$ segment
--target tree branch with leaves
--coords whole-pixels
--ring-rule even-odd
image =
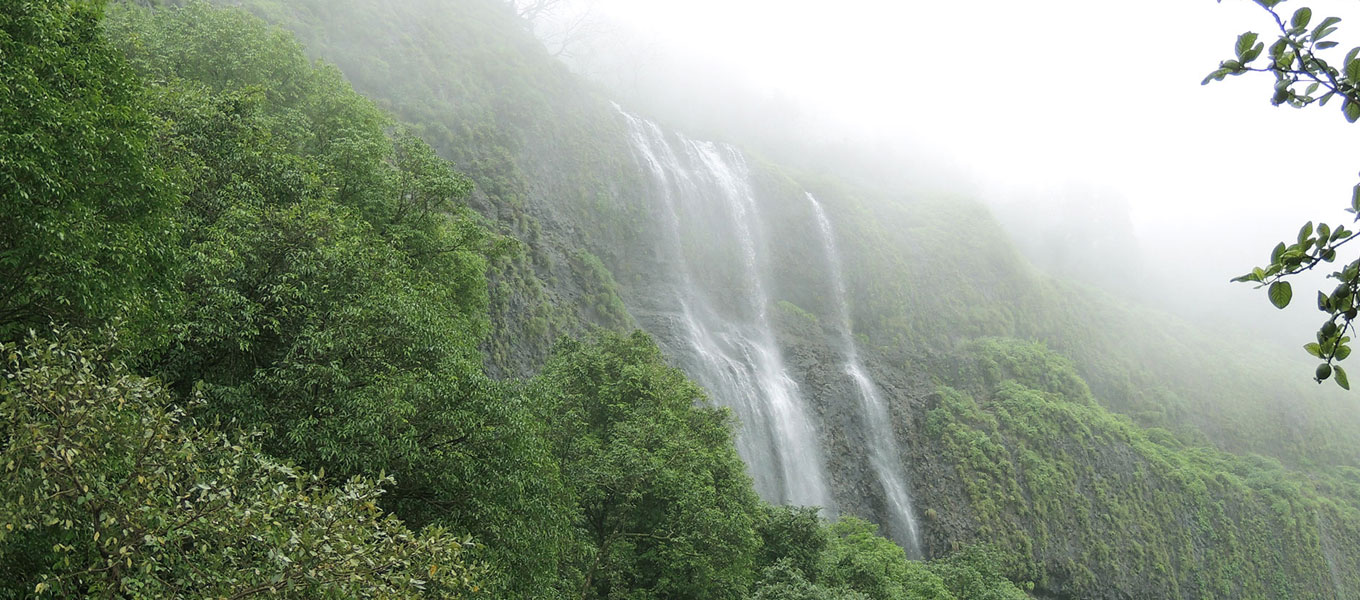
[[[1339,17],[1327,17],[1315,22],[1310,7],[1297,8],[1287,20],[1279,9],[1283,0],[1253,0],[1273,19],[1276,39],[1267,48],[1257,32],[1245,32],[1238,37],[1235,47],[1235,58],[1224,61],[1203,80],[1202,84],[1248,73],[1269,73],[1275,78],[1271,104],[1303,108],[1314,105],[1322,107],[1339,97],[1344,118],[1352,124],[1360,119],[1360,47],[1353,48],[1340,61],[1329,61],[1325,53],[1339,46],[1339,42],[1326,39],[1338,30]],[[1339,249],[1360,234],[1341,225],[1315,224],[1310,221],[1301,228],[1294,243],[1279,242],[1272,250],[1269,263],[1231,281],[1256,283],[1258,288],[1266,288],[1270,302],[1280,310],[1289,305],[1294,296],[1290,278],[1325,264],[1336,264]],[[1319,289],[1317,296],[1317,308],[1327,316],[1317,332],[1315,341],[1303,346],[1307,352],[1322,361],[1315,370],[1315,380],[1320,383],[1331,378],[1344,389],[1351,389],[1346,372],[1338,363],[1349,357],[1360,298],[1360,259],[1355,259],[1327,276],[1339,282],[1330,293]],[[1359,183],[1354,189],[1348,211],[1360,221],[1360,187]]]

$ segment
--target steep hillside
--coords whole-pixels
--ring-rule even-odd
[[[1354,540],[1360,523],[1360,472],[1349,466],[1305,473],[1291,472],[1274,459],[1254,455],[1241,457],[1183,444],[1163,430],[1146,430],[1100,408],[1071,364],[1039,344],[1000,339],[976,340],[952,377],[927,400],[922,447],[941,464],[925,496],[943,507],[968,506],[961,512],[941,508],[931,530],[944,544],[985,540],[1028,550],[1039,586],[1061,596],[1085,598],[1165,597],[1210,598],[1348,598],[1360,593],[1356,547],[1340,540]]]
[[[474,178],[486,199],[477,206],[530,246],[533,264],[500,265],[493,300],[498,305],[497,371],[530,371],[546,340],[575,327],[572,316],[609,327],[626,327],[633,322],[617,303],[621,287],[632,310],[638,310],[658,288],[655,243],[663,228],[644,167],[630,145],[624,121],[605,99],[549,57],[508,10],[498,2],[414,2],[378,7],[365,2],[253,2],[247,7],[296,31],[310,51],[338,64],[359,89],[414,124],[420,134]],[[789,172],[756,159],[753,176],[774,230],[802,240],[813,224],[802,194],[813,190],[842,229],[856,330],[895,359],[954,347],[975,337],[1000,335],[1042,340],[1070,357],[1095,388],[1102,403],[1147,425],[1173,429],[1188,439],[1206,439],[1228,450],[1272,454],[1290,462],[1360,465],[1360,419],[1330,390],[1321,393],[1275,366],[1283,359],[1259,351],[1230,332],[1200,331],[1191,324],[1086,287],[1045,277],[1028,266],[1007,240],[1004,229],[977,202],[961,197],[897,196],[836,179],[834,173]],[[817,304],[822,287],[801,276],[809,248],[794,244],[775,250],[776,295],[823,316],[832,309]]]
[[[615,278],[623,275],[603,267],[601,258],[615,267],[626,262],[615,256],[594,254],[643,246],[648,238],[646,207],[625,200],[641,196],[643,181],[633,162],[617,114],[563,67],[551,59],[502,2],[447,3],[434,0],[392,3],[304,1],[241,3],[269,20],[288,26],[309,52],[339,66],[357,89],[397,115],[479,185],[470,203],[527,245],[528,253],[492,264],[492,320],[497,328],[488,344],[489,368],[500,374],[528,374],[541,365],[554,340],[564,333],[581,331],[582,322],[626,330],[633,324],[617,293]]]

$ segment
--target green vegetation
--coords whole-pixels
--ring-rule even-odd
[[[545,372],[544,379],[561,397],[551,425],[558,460],[576,506],[575,530],[582,552],[563,564],[567,576],[581,580],[568,588],[593,597],[615,597],[624,593],[676,598],[741,598],[750,585],[752,556],[758,545],[753,525],[759,502],[732,443],[727,411],[703,406],[701,390],[678,371],[666,366],[657,347],[640,331],[628,338],[607,335],[591,343],[565,342]]]
[[[30,591],[39,597],[184,597],[189,594],[241,598],[272,590],[291,598],[457,598],[473,590],[485,568],[465,560],[464,547],[472,545],[432,526],[415,533],[375,505],[386,483],[356,478],[330,487],[321,477],[264,455],[253,441],[202,428],[180,410],[166,408],[170,400],[165,389],[94,352],[80,349],[69,336],[55,344],[32,338],[21,346],[0,345],[6,360],[6,378],[0,382],[0,463],[4,463],[5,500],[0,506],[0,597],[19,597]]]
[[[1023,600],[1029,596],[1001,575],[1003,557],[979,546],[946,559],[923,563],[907,560],[900,548],[876,534],[875,525],[853,517],[844,517],[827,528],[810,510],[787,507],[766,507],[760,530],[766,545],[758,558],[762,568],[759,589],[751,598],[755,600],[900,600],[923,599],[948,600]]]
[[[166,82],[151,89],[181,176],[184,277],[177,290],[184,310],[173,317],[172,341],[138,361],[177,390],[201,389],[206,397],[202,416],[261,434],[264,450],[341,477],[395,475],[398,481],[383,503],[412,524],[457,523],[483,543],[488,560],[526,574],[523,585],[543,586],[556,561],[554,540],[565,536],[558,480],[552,471],[537,406],[513,386],[486,378],[476,346],[487,332],[485,265],[508,248],[462,202],[471,185],[352,89],[334,68],[312,64],[285,34],[244,13],[196,4],[157,11],[121,6],[110,13],[110,37],[124,42],[129,60],[149,81]]]
[[[869,523],[846,514],[832,523],[810,508],[769,506],[757,499],[732,442],[735,424],[638,332],[625,302],[649,294],[655,267],[644,183],[614,111],[552,61],[497,0],[245,2],[248,11],[193,2],[11,2],[0,14],[0,180],[6,188],[0,235],[0,598],[90,596],[892,599],[1021,599],[1034,590],[1060,597],[1325,598],[1360,594],[1360,453],[1354,420],[1333,417],[1325,403],[1300,404],[1297,421],[1279,424],[1279,408],[1298,394],[1258,375],[1253,360],[1202,369],[1212,344],[1105,295],[1038,277],[1002,242],[1002,232],[977,206],[934,199],[871,203],[872,195],[826,180],[816,190],[842,234],[856,332],[869,367],[937,392],[916,406],[895,398],[912,457],[931,456],[916,482],[931,562],[912,561]],[[801,357],[816,363],[815,332],[833,321],[804,243],[779,255],[777,318],[800,333]],[[780,231],[810,240],[801,185],[774,165],[752,160],[756,179],[778,202]]]
[[[177,204],[155,154],[155,129],[139,83],[119,51],[104,40],[99,23],[103,3],[7,2],[0,18],[0,53],[5,65],[0,74],[0,180],[6,208],[0,214],[0,339],[14,339],[28,326],[45,326],[50,318],[63,322],[96,323],[120,316],[134,329],[155,330],[156,314],[168,300],[156,294],[173,274],[169,253],[174,235],[164,225]]]
[[[926,420],[933,450],[957,469],[959,490],[967,497],[971,533],[953,538],[961,542],[985,541],[1016,552],[1008,574],[1075,597],[1094,597],[1103,590],[1139,588],[1156,597],[1249,598],[1349,597],[1360,591],[1357,567],[1360,500],[1356,469],[1341,468],[1304,474],[1288,472],[1275,460],[1258,456],[1235,456],[1205,448],[1187,447],[1163,430],[1144,430],[1100,407],[1067,361],[1036,344],[988,338],[974,343],[950,387],[941,387]],[[1092,565],[1119,565],[1098,576]]]
[[[622,332],[634,327],[618,296],[616,284],[633,285],[637,272],[619,268],[630,260],[620,253],[651,241],[644,206],[631,200],[642,195],[642,183],[613,110],[546,53],[507,4],[493,0],[412,0],[396,3],[373,0],[249,0],[240,4],[252,12],[293,31],[309,52],[337,65],[355,86],[405,122],[444,157],[477,182],[477,193],[467,201],[494,222],[497,231],[522,241],[530,250],[516,257],[503,257],[490,263],[492,332],[484,344],[488,366],[495,374],[527,375],[541,367],[558,337],[585,333],[584,322]],[[612,271],[602,274],[591,262],[600,262]],[[560,232],[567,226],[574,230],[567,239]]]

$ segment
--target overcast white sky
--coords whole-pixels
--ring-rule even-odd
[[[1020,184],[1084,178],[1128,192],[1143,218],[1208,205],[1190,214],[1221,216],[1216,208],[1267,209],[1292,201],[1335,213],[1360,166],[1360,147],[1350,143],[1352,132],[1332,109],[1325,114],[1272,108],[1268,103],[1269,80],[1242,78],[1201,88],[1202,77],[1230,54],[1236,34],[1249,29],[1266,34],[1272,24],[1265,13],[1248,0],[1145,0],[1134,2],[976,0],[943,2],[848,0],[597,0],[596,9],[642,31],[662,49],[720,61],[750,81],[784,91],[823,112],[852,120],[870,129],[912,136],[957,154],[992,179]],[[1341,14],[1355,3],[1313,4],[1316,14]],[[1309,142],[1281,157],[1270,146],[1301,139]],[[1311,172],[1332,181],[1321,189],[1301,188]],[[1358,18],[1338,35],[1360,31]],[[1215,173],[1235,174],[1240,183],[1226,182]]]
[[[874,135],[905,139],[948,155],[968,172],[977,192],[996,198],[1038,193],[1072,184],[1107,189],[1128,199],[1141,244],[1156,260],[1182,259],[1227,279],[1262,261],[1275,241],[1291,235],[1305,219],[1341,221],[1360,167],[1359,125],[1346,124],[1336,104],[1303,111],[1269,106],[1269,76],[1235,78],[1202,87],[1199,81],[1231,54],[1236,35],[1251,29],[1269,43],[1274,24],[1251,0],[1020,1],[1010,0],[894,1],[872,0],[593,0],[594,10],[650,41],[658,50],[720,64],[750,83],[797,98],[806,108]],[[1328,15],[1342,16],[1338,55],[1360,42],[1360,11],[1355,2],[1332,1],[1282,3],[1285,14],[1304,4],[1315,9],[1314,23]]]

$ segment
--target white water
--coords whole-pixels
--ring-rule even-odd
[[[806,195],[812,206],[818,222],[820,234],[831,277],[846,372],[855,382],[861,404],[871,466],[882,488],[889,512],[885,524],[889,535],[898,541],[913,558],[920,558],[922,554],[918,528],[906,482],[902,474],[904,470],[893,429],[891,416],[878,388],[865,372],[853,334],[847,294],[833,228],[821,204],[810,193]]]
[[[663,259],[670,267],[679,312],[668,316],[681,328],[689,344],[680,350],[682,366],[720,403],[733,409],[741,423],[736,442],[761,495],[771,502],[821,506],[832,514],[835,510],[826,480],[818,437],[797,384],[789,376],[771,326],[761,209],[752,190],[744,158],[732,147],[675,136],[669,139],[656,125],[621,111],[626,118],[635,150],[650,171],[667,228]]]

